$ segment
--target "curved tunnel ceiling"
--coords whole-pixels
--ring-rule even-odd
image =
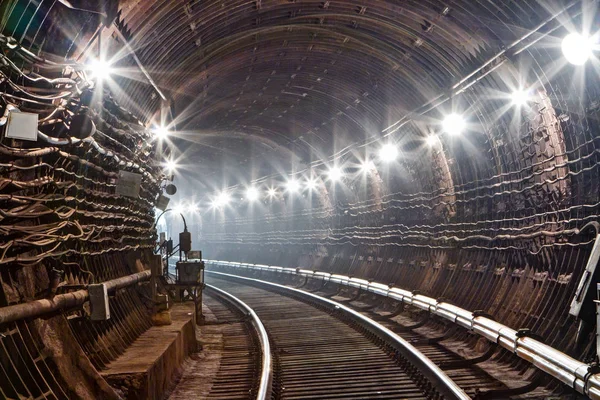
[[[493,123],[502,117],[495,110],[501,107],[493,97],[496,92],[507,93],[523,82],[534,83],[541,72],[533,67],[551,65],[560,55],[560,39],[564,33],[563,20],[576,25],[582,8],[578,2],[566,5],[561,2],[463,1],[231,1],[227,2],[130,0],[121,4],[122,31],[131,37],[131,43],[142,63],[172,103],[173,126],[179,135],[193,143],[179,142],[180,149],[185,149],[185,162],[194,164],[193,173],[208,186],[242,183],[266,175],[302,170],[316,160],[327,160],[338,151],[393,133],[391,140],[413,141],[422,140],[447,112],[454,109],[468,112],[472,129],[483,134],[473,142],[484,141],[482,151],[491,150],[484,143]],[[123,92],[143,106],[148,116],[157,109],[157,97],[146,81],[122,81]],[[505,64],[462,93],[438,107],[421,107],[432,100],[469,85],[506,60]],[[512,51],[497,55],[526,36],[515,49],[534,44],[518,56]],[[412,117],[412,123],[395,125]],[[419,116],[411,111],[429,111]],[[481,104],[482,95],[490,104]]]

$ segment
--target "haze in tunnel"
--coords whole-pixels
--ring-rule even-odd
[[[0,306],[20,304],[57,290],[64,274],[72,287],[122,278],[139,266],[126,252],[153,253],[157,239],[155,229],[177,240],[180,231],[189,230],[194,244],[210,261],[290,268],[358,279],[438,300],[487,317],[526,336],[531,332],[557,350],[589,365],[596,358],[595,284],[600,282],[593,257],[600,245],[600,61],[600,17],[598,1],[518,0],[397,1],[393,0],[224,0],[87,0],[55,1],[4,0],[0,3],[2,127],[16,109],[40,115],[33,143],[18,146],[3,135],[0,192],[0,232],[6,235],[0,262],[16,268],[0,273]],[[119,303],[118,322],[97,332],[84,323],[70,334],[80,353],[92,354],[86,370],[102,369],[112,356],[133,343],[143,329],[127,325],[131,314],[143,304],[144,296],[127,292],[127,300]],[[130,198],[117,192],[121,171],[139,174],[139,192]],[[97,339],[118,329],[127,334],[117,352]],[[172,182],[177,188],[166,206],[156,207]],[[92,379],[90,393],[110,389]],[[146,315],[139,322],[146,329],[152,324]]]

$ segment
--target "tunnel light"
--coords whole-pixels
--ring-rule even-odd
[[[397,158],[398,154],[398,150],[397,150],[396,146],[393,145],[388,143],[381,147],[379,151],[379,157],[382,161],[389,162],[393,161]]]
[[[277,194],[277,190],[274,188],[272,187],[268,189],[267,193],[270,198],[274,198]]]
[[[158,126],[153,130],[155,138],[159,140],[161,140],[166,139],[169,135],[170,132],[169,131],[167,128],[167,127],[162,126]]]
[[[522,106],[526,105],[529,100],[529,92],[520,88],[521,89],[517,89],[512,93],[511,97],[513,105],[518,106]]]
[[[426,143],[431,147],[435,146],[438,142],[439,140],[437,136],[432,134],[426,138]]]
[[[329,169],[328,174],[328,178],[333,182],[340,181],[344,174],[341,168],[337,167],[333,167]]]
[[[366,174],[367,173],[368,173],[376,168],[374,162],[371,160],[365,160],[361,165],[361,171]]]
[[[257,201],[259,198],[259,191],[257,188],[253,187],[249,187],[246,191],[246,199],[251,202]]]
[[[221,192],[221,193],[217,195],[214,199],[212,203],[213,208],[220,208],[225,206],[229,204],[231,198],[229,194],[225,192]]]
[[[88,70],[92,78],[95,78],[101,80],[108,78],[111,74],[113,69],[110,63],[104,60],[100,59],[95,59],[88,64]]]
[[[466,124],[462,116],[456,113],[452,113],[445,117],[443,124],[443,130],[451,135],[460,135],[465,128]]]
[[[186,208],[186,211],[190,213],[194,213],[194,214],[199,212],[199,207],[194,203],[189,203]]]
[[[184,206],[182,204],[178,204],[173,207],[173,210],[175,213],[182,214],[185,210]]]
[[[591,57],[593,49],[593,41],[590,37],[577,33],[570,33],[562,40],[562,52],[568,62],[574,65],[582,65]]]
[[[286,188],[290,193],[293,193],[299,191],[300,187],[300,183],[295,179],[293,178],[287,181]]]
[[[176,162],[175,161],[171,159],[172,160],[166,160],[163,164],[163,165],[165,169],[168,173],[172,173],[176,171],[177,167],[178,167]]]
[[[310,191],[315,190],[317,186],[317,182],[316,179],[312,178],[307,178],[305,185],[306,186],[304,187]]]

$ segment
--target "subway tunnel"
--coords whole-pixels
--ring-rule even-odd
[[[367,0],[220,0],[0,0],[0,399],[314,398],[441,398],[560,399],[600,398],[598,323],[600,236],[600,9],[594,0]]]

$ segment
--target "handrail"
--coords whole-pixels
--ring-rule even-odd
[[[257,331],[262,352],[262,360],[260,381],[256,397],[257,400],[266,400],[271,398],[273,370],[272,369],[272,357],[267,332],[260,319],[251,307],[233,295],[223,290],[205,283],[205,287],[213,291],[242,311],[245,315],[249,316],[252,324]]]
[[[353,319],[358,320],[379,336],[396,345],[406,358],[422,372],[430,381],[434,382],[436,387],[445,397],[450,399],[465,400],[471,399],[466,393],[433,362],[417,349],[408,342],[384,326],[342,304],[326,298],[298,289],[266,281],[235,275],[211,271],[206,272],[220,276],[252,282],[301,295],[337,311],[350,315]]]
[[[36,318],[47,314],[80,306],[86,303],[89,299],[89,294],[87,289],[81,289],[76,291],[56,295],[51,298],[46,299],[42,299],[1,307],[0,308],[0,324],[8,323],[30,318]],[[100,282],[106,285],[107,291],[110,293],[123,288],[134,285],[140,282],[149,280],[151,276],[150,270],[143,271],[111,280]]]
[[[305,277],[319,278],[327,281],[360,289],[399,301],[434,314],[461,326],[501,346],[562,382],[568,385],[578,392],[586,395],[593,399],[600,400],[600,374],[595,372],[593,366],[577,360],[542,342],[520,334],[515,330],[484,316],[464,309],[444,301],[439,301],[433,298],[389,285],[341,275],[298,268],[290,268],[255,264],[231,262],[215,260],[205,260],[206,265],[242,268],[283,273]]]

